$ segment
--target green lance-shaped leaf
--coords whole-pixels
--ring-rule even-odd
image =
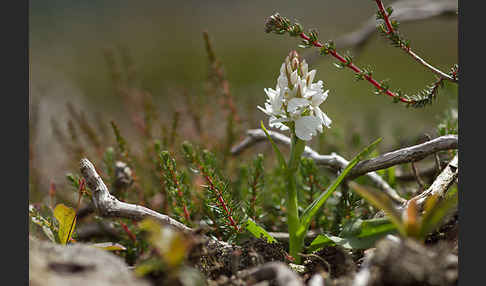
[[[257,238],[262,238],[262,236],[266,239],[268,243],[273,243],[277,242],[276,239],[271,236],[266,230],[259,226],[252,220],[249,217],[246,224],[246,226],[245,226],[248,231]]]
[[[316,251],[322,249],[323,247],[330,246],[338,245],[344,248],[349,249],[365,249],[369,248],[373,246],[377,240],[381,239],[381,238],[388,233],[383,233],[385,234],[372,236],[362,237],[354,237],[344,238],[330,235],[320,234],[311,244],[308,248],[308,251]]]
[[[392,223],[394,224],[402,235],[406,235],[406,230],[405,225],[402,220],[400,211],[396,208],[393,201],[389,196],[382,192],[372,189],[366,188],[354,182],[350,182],[349,185],[351,188],[376,208],[383,210]]]
[[[366,249],[374,246],[375,242],[388,234],[396,232],[396,226],[387,219],[385,218],[376,218],[378,219],[363,220],[359,220],[344,228],[339,237],[330,235],[322,234],[318,235],[311,243],[308,248],[309,251],[315,251],[327,246],[338,245],[350,249]]]
[[[261,127],[265,134],[269,140],[277,156],[280,166],[282,166],[286,169],[287,166],[284,158],[277,146],[269,134],[262,121],[261,122]]]
[[[396,185],[395,166],[393,166],[387,169],[387,174],[388,182],[391,187],[395,187]]]
[[[364,237],[396,231],[395,225],[387,218],[375,218],[373,219],[363,220],[359,219],[348,226],[344,226],[343,230],[341,231],[340,236],[347,237],[353,236],[360,237]]]
[[[319,234],[311,243],[307,248],[308,251],[313,252],[318,250],[324,247],[328,246],[332,246],[336,244],[334,238],[338,238],[341,239],[339,237],[323,234]]]
[[[382,138],[379,138],[372,143],[368,146],[350,161],[346,167],[330,186],[323,192],[320,195],[317,199],[306,208],[302,216],[301,221],[301,226],[298,232],[305,232],[308,228],[311,221],[318,211],[327,200],[337,188],[341,183],[346,176],[358,162],[364,158],[381,142]]]
[[[59,224],[58,238],[61,244],[67,244],[70,240],[75,227],[76,221],[76,213],[74,209],[67,206],[63,204],[58,204],[54,210],[54,217],[58,220]]]

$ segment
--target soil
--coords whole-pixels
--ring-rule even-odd
[[[211,248],[201,244],[193,250],[188,260],[199,270],[206,275],[209,279],[214,280],[220,279],[225,280],[224,278],[220,278],[220,276],[230,277],[239,271],[251,268],[268,262],[277,261],[289,262],[287,259],[287,254],[283,246],[279,243],[274,243],[270,244],[262,239],[251,238],[245,241],[238,247],[231,249]]]
[[[349,275],[353,274],[357,270],[357,266],[350,252],[338,246],[330,246],[322,249],[306,257],[308,258],[302,263],[306,266],[307,270],[306,275],[310,277],[313,274],[318,273],[324,271],[328,273],[331,278],[338,278],[342,276]]]
[[[381,239],[377,244],[375,248],[364,251],[350,251],[338,246],[330,246],[305,256],[302,269],[298,272],[303,285],[310,285],[311,278],[316,275],[321,275],[324,279],[324,285],[344,286],[359,285],[375,286],[392,285],[404,286],[421,285],[427,286],[458,285],[458,217],[456,213],[438,230],[430,235],[423,244],[410,240],[397,239],[398,237]],[[269,244],[259,238],[246,241],[230,255],[226,255],[215,249],[216,253],[210,251],[197,259],[198,269],[207,275],[209,285],[248,285],[248,271],[271,261],[281,261],[289,264],[288,257],[284,247],[279,244]],[[358,273],[362,274],[367,271],[367,284],[356,284],[358,279]],[[266,284],[257,285],[278,285],[275,280],[271,280]]]

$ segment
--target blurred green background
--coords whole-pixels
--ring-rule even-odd
[[[141,87],[151,92],[156,99],[161,115],[168,114],[179,104],[177,89],[185,88],[194,93],[203,92],[208,73],[208,62],[201,31],[208,30],[217,56],[223,63],[229,83],[240,113],[251,120],[245,122],[245,128],[257,128],[264,115],[256,110],[256,105],[262,105],[265,100],[264,87],[274,87],[281,63],[291,49],[301,50],[297,38],[264,33],[264,19],[275,12],[300,22],[305,29],[317,28],[321,40],[331,40],[356,29],[377,11],[373,1],[344,0],[338,1],[323,0],[317,1],[194,1],[131,1],[127,0],[105,1],[46,0],[30,2],[30,31],[31,99],[39,97],[38,137],[35,148],[37,159],[36,165],[47,178],[62,181],[66,171],[61,163],[65,156],[53,140],[49,122],[53,117],[62,122],[66,115],[65,103],[69,101],[84,111],[87,117],[92,118],[96,112],[101,112],[110,119],[123,120],[124,115],[119,98],[114,96],[108,68],[103,55],[103,49],[123,47],[130,53]],[[422,109],[407,108],[400,104],[393,104],[390,98],[374,95],[372,86],[365,82],[356,82],[350,70],[341,71],[334,67],[330,58],[321,57],[309,67],[317,70],[316,80],[324,80],[325,88],[330,90],[328,99],[321,107],[333,121],[333,128],[327,132],[358,133],[366,140],[384,137],[381,149],[388,150],[401,144],[412,144],[423,132],[435,137],[435,131],[440,115],[445,108],[457,104],[457,86],[447,85],[435,103]],[[399,88],[410,94],[433,82],[434,76],[400,50],[392,47],[376,33],[355,62],[360,66],[372,65],[378,80],[390,78],[392,89]],[[457,60],[457,16],[435,18],[401,25],[401,31],[411,42],[414,50],[432,64],[446,72]],[[342,151],[349,158],[362,145],[355,150]],[[182,114],[181,121],[188,119]]]

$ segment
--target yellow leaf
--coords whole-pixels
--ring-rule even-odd
[[[170,267],[176,267],[180,265],[184,259],[191,246],[191,241],[188,239],[181,233],[166,226],[161,225],[157,222],[151,219],[144,219],[139,225],[140,228],[148,232],[148,240],[157,250],[164,262]]]
[[[417,206],[416,199],[411,199],[405,213],[404,221],[405,223],[405,228],[408,235],[413,237],[417,237],[419,236],[420,228],[420,219],[418,216],[418,211]]]
[[[437,204],[439,196],[437,194],[433,194],[426,199],[425,203],[424,210],[426,213],[431,211],[436,204]]]
[[[117,243],[109,242],[105,242],[103,243],[97,243],[92,245],[92,246],[105,250],[109,251],[126,250],[126,248],[122,245]]]
[[[164,259],[169,266],[170,267],[175,267],[181,264],[186,256],[187,253],[189,249],[190,245],[189,241],[179,234],[174,237],[170,240],[170,250],[164,254]]]
[[[70,239],[74,230],[76,222],[76,213],[74,209],[67,206],[63,204],[58,204],[54,210],[54,216],[57,220],[59,222],[59,226],[58,237],[61,244],[66,244]]]

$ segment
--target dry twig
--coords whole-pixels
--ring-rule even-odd
[[[188,232],[192,231],[192,229],[174,219],[142,206],[121,202],[109,193],[108,189],[101,178],[96,171],[92,163],[88,159],[84,158],[80,162],[80,170],[87,183],[88,187],[93,191],[92,200],[96,211],[100,216],[107,217],[126,218],[138,221],[150,217],[162,223],[170,226],[181,231]]]
[[[417,205],[423,205],[428,197],[432,195],[438,195],[439,197],[443,197],[451,185],[455,182],[458,177],[458,153],[454,157],[439,175],[428,189],[415,197]]]
[[[426,167],[422,169],[417,167],[417,171],[419,175],[423,178],[432,179],[430,178],[435,178],[438,172],[437,173],[437,168],[435,165],[430,167]],[[397,169],[395,176],[396,180],[405,181],[412,181],[416,180],[416,177],[414,173],[408,173],[398,170]]]
[[[381,169],[385,169],[395,165],[412,162],[415,162],[423,159],[429,155],[437,153],[439,151],[449,150],[458,148],[458,135],[446,135],[434,139],[421,144],[411,146],[383,154],[375,158],[359,162],[350,173],[350,177],[353,178],[364,174],[371,171],[375,171]]]

